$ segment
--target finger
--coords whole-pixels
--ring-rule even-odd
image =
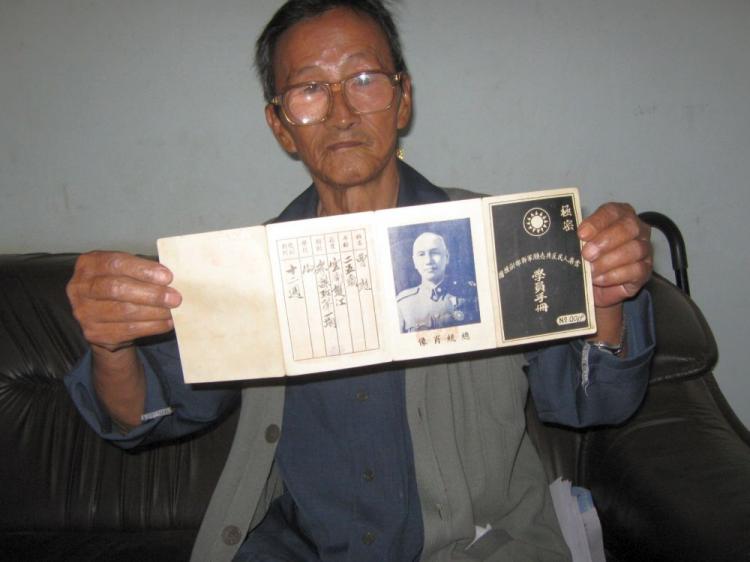
[[[85,298],[103,301],[113,301],[141,305],[172,308],[179,305],[181,301],[181,295],[173,288],[140,281],[130,277],[96,276],[85,283],[79,294]]]
[[[637,262],[613,269],[596,277],[593,281],[594,287],[605,287],[624,286],[628,296],[633,296],[648,280],[651,274],[652,266],[645,259]]]
[[[170,320],[138,322],[104,323],[95,323],[88,326],[83,330],[85,339],[91,344],[98,345],[109,349],[113,349],[128,345],[139,339],[164,333],[173,329],[173,323],[171,319]]]
[[[631,240],[611,251],[601,254],[596,260],[591,263],[591,271],[594,279],[616,268],[640,261],[645,260],[650,262],[652,257],[652,248],[650,242],[638,239]]]
[[[80,256],[76,264],[76,274],[87,277],[104,275],[105,276],[124,276],[148,283],[165,286],[172,282],[173,277],[171,271],[160,263],[144,258],[121,252],[109,252],[95,251]]]
[[[617,221],[611,223],[586,242],[582,250],[582,254],[584,258],[590,261],[596,260],[600,256],[615,249],[632,240],[650,240],[650,229],[634,214],[622,215]]]
[[[581,222],[579,226],[578,233],[580,238],[585,241],[589,240],[626,214],[635,214],[634,209],[628,203],[614,203],[610,202],[601,206],[592,214]]]
[[[596,307],[611,307],[633,297],[635,293],[631,293],[627,287],[623,285],[617,285],[610,287],[594,287],[594,301]]]
[[[90,319],[90,323],[100,324],[163,321],[171,319],[171,313],[170,309],[162,307],[156,307],[109,301],[89,301],[88,306],[84,306],[80,311],[84,318]]]

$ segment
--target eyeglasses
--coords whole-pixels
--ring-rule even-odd
[[[390,74],[379,71],[363,71],[337,82],[307,82],[290,86],[271,100],[271,104],[280,107],[288,123],[299,126],[310,125],[323,122],[330,116],[333,104],[333,91],[341,91],[344,101],[351,112],[357,114],[369,114],[390,109],[395,97],[395,89],[402,79],[402,73]]]

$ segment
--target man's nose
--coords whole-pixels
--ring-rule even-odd
[[[347,129],[360,120],[359,114],[353,112],[345,101],[345,95],[341,84],[331,85],[331,104],[332,104],[330,117],[325,121],[338,128]]]

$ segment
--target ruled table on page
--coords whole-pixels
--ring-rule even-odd
[[[277,240],[277,247],[281,268],[287,327],[289,331],[294,361],[344,355],[380,348],[372,282],[371,260],[365,229],[356,229]]]

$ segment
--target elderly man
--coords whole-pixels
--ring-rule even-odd
[[[417,237],[413,243],[412,258],[414,266],[421,278],[420,285],[403,290],[397,296],[397,301],[401,331],[405,333],[467,324],[479,321],[479,316],[475,283],[460,284],[457,280],[446,282],[446,270],[450,260],[449,252],[443,237],[431,232],[424,232]]]
[[[170,309],[180,305],[181,296],[169,286],[172,274],[163,266],[125,254],[100,252],[81,256],[68,287],[70,301],[92,350],[65,381],[80,411],[101,435],[127,448],[175,437],[202,429],[242,401],[235,441],[193,549],[196,561],[247,560],[563,560],[569,558],[553,513],[541,464],[524,428],[523,410],[528,388],[523,356],[499,354],[457,362],[389,366],[342,376],[299,379],[293,384],[256,384],[228,391],[194,389],[183,384],[175,341],[139,346],[140,338],[171,331]],[[304,162],[314,182],[278,217],[279,221],[442,201],[449,196],[395,157],[399,129],[408,126],[412,105],[412,90],[393,20],[379,0],[290,0],[281,7],[257,41],[256,62],[267,98],[266,120],[281,146]],[[648,295],[635,296],[650,275],[651,255],[648,230],[627,205],[607,204],[580,225],[584,257],[592,263],[599,330],[596,346],[578,341],[553,346],[529,356],[529,380],[542,416],[564,424],[615,423],[631,415],[644,394],[653,342],[649,327]],[[581,364],[586,365],[586,393],[580,386]],[[493,529],[477,539],[476,526]]]

